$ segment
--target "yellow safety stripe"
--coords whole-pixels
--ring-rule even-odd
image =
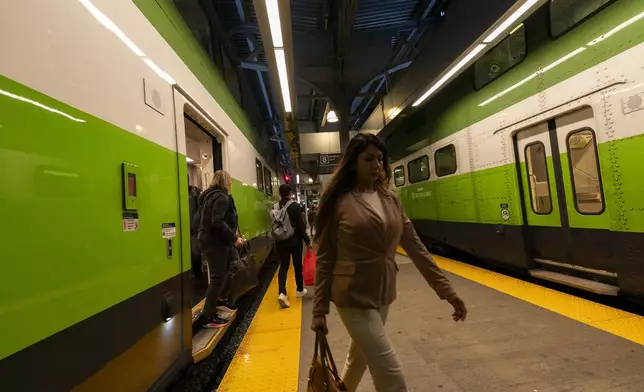
[[[583,323],[640,344],[644,345],[644,317],[551,289],[450,259],[434,255],[437,264],[443,269],[457,275],[485,286]],[[406,253],[399,247],[398,252],[406,256]]]
[[[246,334],[231,363],[218,390],[222,392],[263,391],[298,392],[298,386],[302,310],[302,300],[295,298],[296,289],[292,267],[288,275],[287,289],[291,305],[290,309],[280,309],[277,299],[278,295],[278,282],[276,274],[271,283]]]

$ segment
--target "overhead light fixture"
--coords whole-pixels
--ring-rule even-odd
[[[300,176],[298,173],[296,176],[296,184],[299,184],[300,182]]]
[[[188,157],[186,157],[187,164],[188,163],[194,163],[194,160]]]
[[[283,41],[281,27],[281,22],[280,17],[278,0],[266,0],[266,5],[268,16],[269,23],[273,45],[276,48],[280,48],[284,46]]]
[[[308,181],[309,183],[313,183],[313,179],[309,177]]]
[[[483,43],[491,43],[502,34],[509,28],[523,15],[533,6],[540,0],[528,0],[520,7],[509,17],[502,23],[489,35],[484,39]]]
[[[418,99],[412,106],[416,107],[419,105],[446,83],[452,77],[466,65],[488,45],[480,44],[472,50],[460,61],[454,66],[439,80]]]
[[[283,48],[274,50],[278,71],[278,75],[284,104],[284,108],[285,112],[289,113],[292,111],[291,104],[290,91],[288,79],[288,74],[286,64],[285,53]]]
[[[339,121],[339,119],[336,114],[334,110],[330,110],[327,114],[326,118],[328,123],[334,123]]]

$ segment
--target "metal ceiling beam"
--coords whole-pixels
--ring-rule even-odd
[[[255,58],[260,56],[264,51],[264,47],[265,46],[261,45],[253,49],[254,45],[250,42],[249,48],[253,51],[247,55],[242,61],[243,62],[248,62],[254,60]]]
[[[340,126],[339,130],[341,151],[345,151],[349,142],[350,112],[351,97],[349,97],[346,88],[346,82],[344,72],[344,61],[345,51],[352,31],[358,8],[358,0],[340,0],[341,2],[338,8],[338,15],[336,21],[334,40],[334,48],[336,60],[336,91],[335,98],[336,104],[334,108],[336,111],[340,121]]]

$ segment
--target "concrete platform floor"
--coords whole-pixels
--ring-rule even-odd
[[[398,278],[398,299],[391,307],[387,328],[391,340],[402,362],[410,391],[478,392],[644,392],[644,346],[574,320],[453,274],[446,273],[469,308],[468,321],[456,324],[451,319],[451,306],[438,299],[406,257],[399,256],[400,271]],[[311,298],[305,298],[302,309],[299,391],[305,392],[309,366],[313,354],[314,334],[309,328],[311,319]],[[335,312],[329,316],[329,339],[338,367],[342,368],[348,347],[349,337]],[[367,372],[358,392],[376,391]]]

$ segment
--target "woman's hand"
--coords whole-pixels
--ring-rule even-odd
[[[454,309],[454,313],[452,315],[454,321],[456,322],[461,321],[465,321],[467,314],[467,309],[465,305],[463,300],[456,294],[452,294],[451,296],[446,299],[452,305]]]
[[[312,322],[311,329],[314,331],[319,332],[317,331],[322,332],[327,335],[328,331],[326,321],[326,316],[314,316]]]
[[[238,237],[234,245],[235,247],[240,248],[246,243],[245,239],[241,237]]]

